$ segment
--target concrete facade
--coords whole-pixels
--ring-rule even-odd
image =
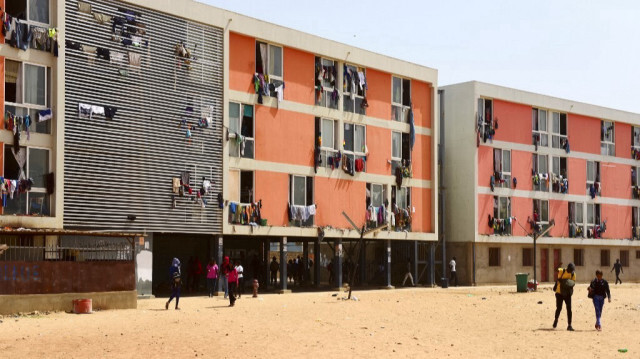
[[[629,175],[637,172],[638,161],[634,151],[640,138],[634,139],[640,125],[640,115],[477,82],[469,82],[442,87],[445,105],[447,198],[445,231],[447,239],[448,257],[458,256],[458,278],[465,284],[514,283],[515,272],[531,272],[533,260],[531,233],[535,230],[541,231],[553,221],[555,225],[546,236],[539,239],[536,256],[538,282],[553,281],[552,270],[558,264],[577,263],[578,273],[583,272],[582,281],[590,280],[597,268],[609,270],[617,258],[623,257],[625,276],[630,281],[640,280],[640,242],[637,234],[639,197],[633,194],[638,182]],[[489,124],[496,132],[484,139],[484,127],[479,131],[479,123]],[[562,179],[568,179],[568,188],[561,187]],[[523,262],[523,255],[530,257]],[[567,141],[569,149],[562,145]]]
[[[0,315],[6,315],[16,313],[27,313],[35,311],[58,311],[73,312],[73,300],[92,298],[92,310],[98,310],[121,309],[133,309],[137,308],[137,291],[118,291],[116,292],[98,292],[76,293],[52,294],[26,295],[0,295]]]

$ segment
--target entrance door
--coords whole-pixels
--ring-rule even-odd
[[[557,269],[561,267],[562,267],[563,263],[561,261],[561,249],[554,249],[553,252],[553,264],[554,262],[553,271],[555,273],[557,273]]]
[[[544,248],[540,250],[540,266],[541,278],[541,282],[547,282],[548,280],[548,249]]]

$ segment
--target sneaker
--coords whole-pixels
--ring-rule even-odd
[[[175,309],[176,310],[180,310],[180,308],[176,306]]]
[[[169,302],[168,300],[165,305],[165,309],[168,310]]]
[[[555,329],[557,327],[558,319],[555,319],[553,323],[553,328]]]
[[[570,324],[567,328],[567,331],[574,331],[574,330]]]

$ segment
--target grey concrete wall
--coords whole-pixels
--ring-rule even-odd
[[[53,294],[31,295],[0,295],[0,314],[4,315],[22,312],[43,311],[62,311],[69,312],[73,310],[73,306],[72,301],[76,299],[92,299],[92,306],[93,310],[123,309],[137,309],[137,291],[133,291],[105,292],[73,293]]]

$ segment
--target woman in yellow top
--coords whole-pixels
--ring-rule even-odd
[[[556,286],[554,287],[555,289],[556,304],[555,319],[553,323],[553,328],[557,328],[558,319],[562,309],[563,303],[566,303],[568,325],[567,330],[572,331],[574,330],[571,325],[572,319],[572,315],[571,300],[572,292],[563,294],[562,287],[566,280],[576,280],[575,267],[573,263],[569,263],[566,269],[558,269]]]

